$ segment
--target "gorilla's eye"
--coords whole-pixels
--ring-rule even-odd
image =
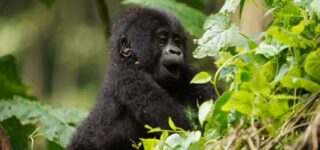
[[[162,44],[167,44],[168,40],[168,38],[165,34],[161,34],[159,37],[159,43]]]
[[[182,44],[182,40],[179,38],[175,38],[177,39],[174,39],[175,44],[179,45]]]

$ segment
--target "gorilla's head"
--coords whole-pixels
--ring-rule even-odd
[[[151,74],[158,81],[173,82],[179,80],[185,61],[186,46],[185,42],[186,38],[185,33],[179,21],[173,16],[165,12],[152,9],[140,8],[138,9],[133,9],[124,14],[113,26],[110,39],[110,45],[113,64],[123,69],[130,68],[136,68]]]

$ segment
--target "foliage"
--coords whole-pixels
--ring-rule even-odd
[[[126,4],[137,4],[146,7],[161,9],[165,10],[175,15],[181,22],[183,26],[187,31],[189,34],[198,37],[203,33],[202,26],[205,20],[206,16],[206,15],[201,12],[186,5],[181,3],[175,2],[175,0],[124,0],[123,3]]]
[[[265,13],[274,15],[274,19],[265,32],[261,33],[264,39],[247,37],[239,32],[238,26],[231,22],[229,14],[235,10],[238,5],[243,8],[244,0],[227,0],[219,13],[210,15],[203,24],[204,34],[195,42],[199,45],[193,53],[195,58],[203,58],[207,56],[218,58],[215,63],[219,68],[213,78],[206,72],[201,72],[195,76],[191,82],[198,84],[210,82],[214,85],[215,91],[219,96],[215,102],[207,101],[199,106],[198,120],[204,131],[185,131],[175,126],[170,130],[165,130],[158,128],[152,128],[148,126],[149,132],[161,132],[161,139],[143,139],[142,144],[146,150],[155,149],[280,149],[288,148],[301,149],[308,147],[316,148],[319,142],[316,135],[320,116],[320,82],[319,78],[320,62],[319,58],[320,54],[320,27],[319,0],[293,0],[264,0],[270,9]],[[218,90],[218,85],[222,80],[229,87],[222,95]],[[264,6],[257,6],[263,9]]]
[[[3,124],[6,130],[8,130],[9,139],[12,144],[14,149],[27,149],[28,138],[32,141],[39,135],[64,147],[66,146],[71,136],[75,129],[75,126],[88,114],[80,110],[69,108],[68,109],[46,105],[34,100],[29,100],[30,96],[27,93],[27,88],[22,82],[16,71],[17,70],[14,58],[11,55],[0,57],[0,82],[1,80],[0,89],[0,111],[1,109],[0,118],[1,124]]]
[[[9,56],[0,57],[0,98],[9,98],[13,96],[11,95],[17,95],[24,96],[28,95],[26,93],[27,87],[22,83],[21,79],[15,69],[16,69],[16,65],[13,56],[7,55]]]

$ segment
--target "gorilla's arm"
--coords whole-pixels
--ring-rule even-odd
[[[174,101],[166,92],[166,91],[159,86],[154,80],[151,75],[137,70],[131,69],[120,71],[122,75],[117,77],[117,83],[125,84],[117,88],[119,91],[117,96],[121,104],[125,105],[128,110],[134,115],[138,122],[142,125],[147,124],[154,127],[168,128],[168,118],[171,117],[177,126],[181,127],[187,130],[192,129],[190,124],[184,113],[183,107],[178,101]]]

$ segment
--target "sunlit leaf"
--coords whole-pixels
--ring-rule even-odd
[[[142,140],[144,150],[154,150],[159,142],[161,141],[157,139],[148,139],[140,138],[141,142]]]
[[[199,84],[201,84],[209,82],[211,80],[211,76],[206,72],[200,72],[196,74],[193,78],[190,83]]]
[[[298,25],[294,26],[291,28],[292,32],[296,34],[300,34],[304,29],[305,28],[305,24],[304,21],[301,21]]]
[[[201,126],[202,126],[204,122],[206,119],[206,118],[211,110],[212,110],[213,105],[213,101],[211,100],[209,100],[205,102],[200,105],[199,109],[198,118]]]
[[[168,122],[171,129],[176,130],[176,127],[174,123],[171,118],[170,116]]]
[[[289,102],[285,101],[272,100],[268,105],[268,109],[269,113],[275,117],[277,117],[281,115],[286,112],[287,112],[288,108],[289,109],[288,103]]]
[[[294,77],[290,76],[287,76],[283,77],[280,81],[283,86],[290,88],[302,88],[308,90],[306,91],[315,92],[320,92],[320,85],[315,82],[312,81],[304,78]]]
[[[183,135],[182,135],[175,133],[169,136],[166,141],[166,145],[164,146],[164,150],[178,149],[185,150],[189,148],[191,144],[196,142],[200,140],[201,134],[201,132],[199,131],[192,131],[194,132],[189,132]]]
[[[18,118],[20,122],[24,125],[29,124],[39,125],[39,133],[46,138],[59,144],[64,147],[68,144],[72,134],[75,130],[75,126],[81,122],[87,115],[87,112],[69,108],[69,109],[62,108],[45,105],[35,101],[31,101],[20,97],[16,97],[9,100],[0,100],[0,111],[1,109],[0,117],[0,121],[13,117]]]
[[[236,110],[247,115],[250,115],[252,111],[252,104],[254,97],[255,96],[251,93],[247,91],[237,91],[235,92],[234,92],[229,100],[223,105],[221,109],[224,111]]]
[[[314,47],[315,45],[315,43],[299,35],[297,35],[285,29],[278,27],[271,27],[271,28],[267,30],[267,34],[270,35],[279,41],[279,42],[288,46],[299,47],[303,48],[310,47]]]
[[[196,58],[202,58],[208,56],[212,56],[216,55],[221,48],[233,46],[242,46],[246,44],[246,40],[240,33],[238,28],[235,24],[231,22],[230,17],[224,14],[216,14],[214,15],[210,15],[207,19],[204,25],[204,28],[205,32],[200,39],[197,40],[198,47],[194,50],[193,55]]]
[[[320,49],[316,50],[318,51],[314,51],[310,53],[309,53],[305,61],[304,68],[307,74],[309,75],[318,81],[320,81]]]

